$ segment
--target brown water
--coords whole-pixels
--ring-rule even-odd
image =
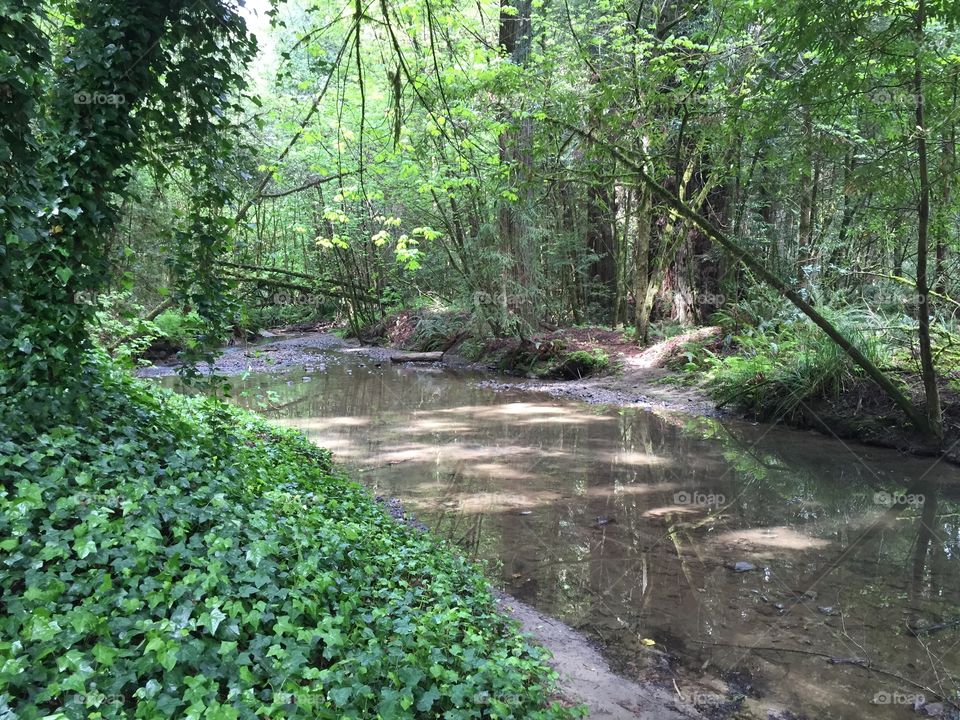
[[[911,718],[917,695],[957,697],[960,675],[960,625],[914,636],[907,628],[960,621],[960,473],[949,465],[825,439],[816,435],[732,421],[587,405],[518,393],[497,393],[476,387],[473,378],[428,368],[377,366],[360,356],[331,352],[316,374],[257,375],[234,381],[238,401],[308,434],[318,444],[329,448],[376,494],[399,497],[418,518],[486,565],[491,579],[513,595],[595,638],[613,664],[627,674],[644,674],[649,641],[681,658],[677,674],[681,690],[700,674],[723,677],[768,705],[790,708],[811,718]],[[853,664],[831,663],[825,658],[868,658],[872,666],[906,678],[924,687]],[[882,493],[898,493],[908,502],[889,508]],[[736,573],[735,563],[750,563],[754,569]]]

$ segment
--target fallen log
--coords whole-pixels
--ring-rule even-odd
[[[432,351],[430,352],[410,352],[397,354],[391,356],[391,362],[395,363],[416,362],[441,362],[444,353],[441,351]]]

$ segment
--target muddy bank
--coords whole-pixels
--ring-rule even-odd
[[[671,371],[652,365],[644,359],[650,355],[638,355],[639,360],[620,361],[620,371],[610,374],[573,380],[549,380],[503,376],[489,377],[496,369],[485,362],[472,362],[453,350],[444,354],[442,363],[416,363],[417,368],[448,367],[478,374],[476,382],[479,386],[496,391],[520,390],[596,404],[669,409],[704,416],[717,416],[721,414],[706,395],[699,391],[665,382]],[[277,334],[264,338],[258,343],[226,347],[212,365],[200,365],[200,372],[230,376],[266,372],[279,373],[301,368],[307,376],[324,370],[329,359],[328,350],[361,355],[376,365],[404,355],[406,350],[374,345],[361,345],[357,340],[345,339],[331,333],[312,332],[288,336]],[[175,374],[179,365],[175,361],[138,369],[137,374],[142,377],[161,377]]]
[[[638,683],[615,674],[601,655],[583,636],[559,620],[547,616],[507,594],[497,592],[497,599],[502,610],[519,623],[523,632],[531,637],[534,642],[550,651],[553,656],[549,664],[558,672],[560,686],[565,699],[573,704],[585,704],[589,709],[589,717],[593,720],[669,720],[700,719],[706,717],[672,691],[653,683]]]
[[[332,333],[310,332],[292,335],[272,333],[255,343],[232,345],[224,348],[212,365],[202,364],[198,368],[201,373],[237,376],[245,373],[286,372],[300,367],[307,373],[322,372],[329,360],[328,350],[360,350],[374,362],[387,362],[396,351],[384,348],[366,347],[362,348],[354,341],[348,341]],[[141,377],[161,377],[175,374],[180,364],[176,360],[139,369],[136,374]]]
[[[694,389],[672,385],[663,381],[672,374],[666,369],[652,369],[647,372],[627,375],[612,375],[572,381],[555,381],[531,379],[506,380],[490,379],[479,381],[480,386],[496,391],[520,390],[547,394],[553,397],[575,400],[593,404],[615,405],[628,407],[659,408],[681,411],[705,417],[718,417],[723,415],[706,395]]]

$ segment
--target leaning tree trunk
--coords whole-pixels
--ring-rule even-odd
[[[646,161],[638,162],[615,148],[606,145],[607,151],[635,173],[638,179],[650,189],[651,193],[659,198],[680,216],[690,221],[739,262],[748,268],[758,277],[776,290],[802,312],[846,353],[856,365],[860,367],[907,416],[915,428],[929,437],[940,439],[939,428],[933,427],[927,414],[913,404],[909,397],[826,318],[822,315],[793,288],[768,269],[756,257],[746,250],[704,216],[691,208],[682,200],[651,178],[645,169]],[[565,123],[561,123],[564,127],[592,142],[598,142],[597,138],[590,133]]]

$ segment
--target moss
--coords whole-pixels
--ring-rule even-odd
[[[558,362],[541,374],[542,377],[567,380],[584,378],[602,372],[610,367],[609,356],[599,348],[592,351],[578,350],[567,354]]]

